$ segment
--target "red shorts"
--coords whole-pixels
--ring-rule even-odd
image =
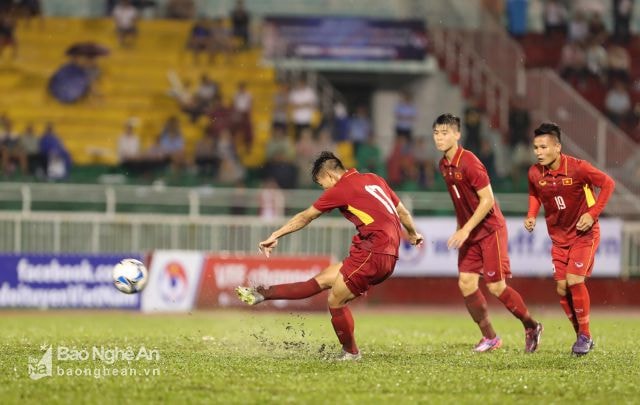
[[[393,273],[397,259],[397,257],[392,255],[377,253],[359,249],[352,248],[348,257],[343,260],[340,270],[344,281],[349,290],[356,296],[361,295],[367,291],[370,286],[378,284],[384,281]]]
[[[497,282],[511,277],[510,264],[508,253],[508,237],[506,227],[499,229],[478,241],[472,242],[465,242],[459,250],[458,261],[458,266],[459,272],[466,273],[476,273],[482,275],[487,283]]]
[[[587,277],[591,275],[593,267],[595,253],[599,245],[600,238],[599,234],[595,235],[591,235],[587,238],[578,238],[572,245],[565,247],[558,247],[554,245],[551,250],[554,275],[554,280],[566,280],[566,273]]]

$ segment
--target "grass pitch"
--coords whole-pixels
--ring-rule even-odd
[[[592,318],[596,349],[587,356],[578,359],[569,355],[574,336],[568,321],[559,315],[560,309],[540,316],[545,328],[539,352],[532,355],[523,354],[524,337],[519,322],[496,307],[491,318],[504,343],[503,349],[487,354],[473,354],[470,348],[480,339],[477,329],[465,312],[403,311],[378,313],[367,310],[354,310],[357,337],[364,359],[356,363],[338,363],[327,360],[340,351],[327,314],[278,314],[260,311],[196,313],[192,315],[143,315],[131,313],[95,312],[0,312],[0,403],[225,403],[546,403],[640,403],[640,359],[639,354],[640,318],[637,313],[595,312]],[[29,377],[30,357],[39,361],[49,344],[53,347],[52,376],[34,380]],[[111,365],[93,355],[93,346],[117,352]],[[151,356],[128,362],[123,353],[130,346],[138,355],[141,345]],[[88,359],[58,360],[59,350],[67,350],[66,357],[88,350]],[[126,375],[101,375],[105,368],[123,370]],[[61,369],[74,375],[59,375]]]

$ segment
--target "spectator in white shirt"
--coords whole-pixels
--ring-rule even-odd
[[[295,136],[296,142],[300,137],[301,131],[311,127],[312,120],[316,109],[317,99],[316,93],[305,81],[301,79],[296,84],[289,94],[289,103],[291,114],[291,118],[295,128]]]
[[[131,4],[131,0],[120,0],[120,2],[114,7],[112,15],[115,23],[120,45],[123,47],[131,46],[137,35],[137,26],[138,12],[136,8]]]
[[[128,161],[135,160],[139,157],[140,151],[140,140],[137,134],[135,134],[133,121],[129,120],[125,125],[123,134],[120,137],[118,141],[118,157],[121,164]]]

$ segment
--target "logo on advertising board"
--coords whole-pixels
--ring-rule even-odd
[[[193,307],[199,280],[202,270],[204,254],[200,252],[175,250],[160,250],[153,253],[149,270],[149,282],[142,294],[142,300],[141,307],[143,311],[184,312],[190,311]]]
[[[330,264],[330,258],[322,256],[318,257],[272,257],[267,260],[262,256],[238,256],[234,257],[226,256],[208,256],[205,261],[196,306],[200,308],[211,308],[221,306],[244,306],[235,295],[234,288],[241,285],[258,286],[267,286],[278,284],[305,281],[313,277]],[[319,294],[307,299],[289,301],[283,300],[270,301],[260,306],[293,309],[326,309],[326,294]]]
[[[189,282],[184,267],[178,262],[170,262],[165,267],[160,280],[160,288],[163,299],[168,302],[174,302],[179,301],[185,298],[188,292],[188,284]]]

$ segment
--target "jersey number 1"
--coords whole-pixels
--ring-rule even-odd
[[[564,200],[562,196],[555,196],[554,199],[556,203],[558,210],[562,210],[566,209],[566,205]]]
[[[366,185],[365,190],[383,204],[389,213],[394,214],[397,216],[398,214],[391,200],[380,186],[376,185]]]

